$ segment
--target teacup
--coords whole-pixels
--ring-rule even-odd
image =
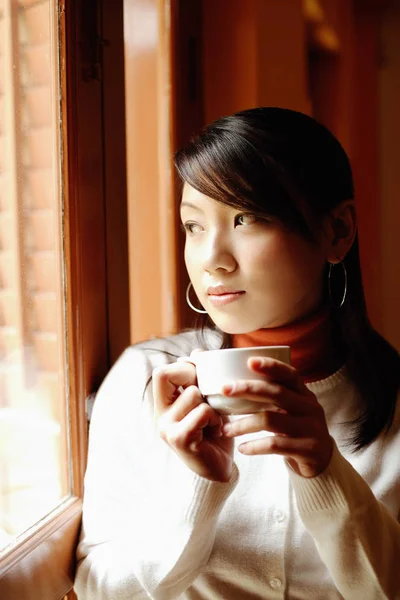
[[[290,346],[261,346],[260,347],[236,348],[199,352],[192,355],[189,359],[196,367],[198,386],[202,394],[211,407],[220,413],[234,415],[249,414],[265,410],[267,405],[263,403],[249,400],[245,398],[224,396],[221,392],[223,385],[231,381],[242,379],[253,380],[264,380],[265,376],[250,369],[247,362],[250,357],[271,357],[286,363],[290,365]]]

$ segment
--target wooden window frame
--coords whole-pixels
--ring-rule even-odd
[[[61,128],[59,132],[62,160],[59,171],[61,184],[59,226],[62,233],[61,250],[66,311],[64,317],[66,327],[65,350],[67,365],[66,393],[71,465],[71,496],[50,514],[19,538],[13,547],[0,558],[0,597],[4,600],[42,600],[63,598],[73,588],[75,549],[80,529],[84,475],[86,463],[87,445],[86,398],[97,389],[109,369],[129,342],[129,303],[124,124],[123,104],[123,35],[122,2],[113,5],[112,0],[79,0],[72,2],[53,0],[53,30],[59,33],[58,41]],[[107,54],[103,60],[103,45],[108,45]],[[103,65],[107,66],[106,79],[103,72]]]

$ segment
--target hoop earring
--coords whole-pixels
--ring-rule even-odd
[[[338,309],[342,307],[345,301],[347,294],[347,286],[348,282],[347,277],[347,271],[344,263],[345,262],[341,261],[337,264],[329,263],[328,286],[330,299],[331,303],[334,308]],[[339,264],[342,266],[344,275],[344,290],[341,302],[339,305],[335,304],[333,297],[331,283],[331,277],[332,269]]]
[[[190,308],[196,312],[202,314],[207,314],[207,311],[196,308],[191,302],[189,296],[190,288],[192,285],[192,283],[190,281],[186,291],[186,300]]]

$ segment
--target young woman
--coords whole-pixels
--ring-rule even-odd
[[[126,350],[109,373],[98,393],[92,417],[76,587],[79,600],[167,599],[214,600],[286,599],[295,600],[371,600],[400,598],[400,412],[398,406],[400,363],[399,354],[371,327],[367,317],[361,278],[351,169],[345,152],[329,130],[304,114],[280,108],[256,108],[217,120],[176,155],[176,165],[183,182],[181,217],[186,236],[185,259],[191,282],[186,298],[203,320],[196,328],[168,338],[141,343]],[[204,401],[196,385],[196,369],[189,356],[195,350],[282,344],[291,346],[292,366],[270,359],[250,358],[248,367],[265,375],[265,381],[241,380],[226,385],[222,392],[268,403],[267,410],[246,416],[223,418]]]

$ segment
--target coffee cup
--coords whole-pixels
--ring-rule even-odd
[[[249,400],[245,398],[224,396],[221,392],[223,385],[229,382],[237,380],[265,380],[265,375],[251,370],[247,363],[249,357],[270,357],[281,361],[290,364],[290,346],[259,346],[261,347],[234,348],[196,352],[187,360],[193,363],[196,367],[198,387],[201,393],[205,398],[209,405],[219,413],[233,415],[249,414],[266,410],[267,404]]]

